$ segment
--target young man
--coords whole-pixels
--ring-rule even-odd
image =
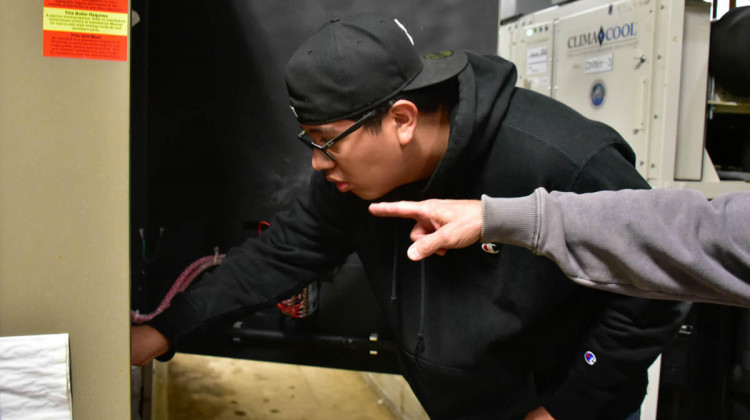
[[[612,128],[587,120],[568,108],[545,97],[515,87],[515,66],[500,58],[446,50],[420,59],[405,28],[394,18],[365,15],[328,22],[295,52],[285,70],[290,104],[304,131],[297,137],[313,150],[312,165],[316,170],[307,193],[288,211],[278,215],[262,236],[230,251],[220,267],[204,280],[173,300],[172,306],[146,326],[133,328],[134,363],[143,363],[175,346],[183,334],[215,319],[245,313],[282,299],[357,252],[364,266],[373,291],[397,339],[402,372],[431,418],[494,418],[623,419],[639,409],[646,389],[647,368],[675,334],[688,308],[684,304],[650,301],[602,293],[571,284],[554,264],[520,247],[506,247],[499,256],[468,248],[415,264],[406,257],[411,223],[405,220],[375,218],[367,210],[371,201],[419,200],[429,198],[479,198],[482,193],[508,197],[529,195],[536,187],[577,191],[648,187],[632,166],[633,152]]]

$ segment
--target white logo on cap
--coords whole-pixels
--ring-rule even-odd
[[[299,118],[296,111],[294,107],[290,105],[290,109],[291,109],[295,117],[296,118],[298,119]]]
[[[408,32],[406,28],[398,21],[399,20],[394,18],[394,22],[402,29],[409,39],[412,45],[414,45],[414,42],[411,36]]]

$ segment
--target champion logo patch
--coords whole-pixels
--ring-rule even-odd
[[[586,363],[593,366],[596,362],[597,360],[595,355],[590,351],[586,351],[584,355],[584,356]]]
[[[497,245],[492,243],[482,243],[481,246],[483,251],[484,251],[491,254],[495,254],[499,253],[499,249]]]

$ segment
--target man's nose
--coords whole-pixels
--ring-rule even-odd
[[[312,166],[315,171],[321,171],[333,168],[336,163],[326,156],[322,151],[318,150],[313,150],[312,157]]]

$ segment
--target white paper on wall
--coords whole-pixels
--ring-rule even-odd
[[[9,337],[0,337],[0,420],[61,419],[70,420],[72,416],[72,406],[69,363],[69,334],[50,334]]]

